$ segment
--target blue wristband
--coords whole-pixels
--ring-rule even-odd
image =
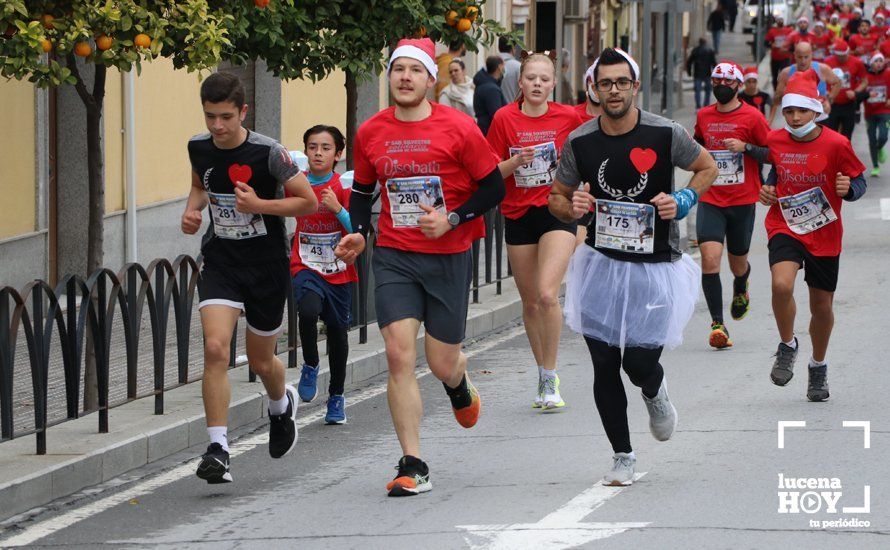
[[[341,224],[346,230],[348,233],[352,233],[351,219],[349,213],[345,208],[341,207],[341,209],[336,215],[336,217]]]
[[[698,201],[698,194],[692,189],[687,187],[671,194],[677,205],[677,214],[675,218],[676,220],[680,220],[686,217],[691,209]]]

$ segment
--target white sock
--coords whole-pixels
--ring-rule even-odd
[[[544,373],[544,367],[540,365],[537,366],[537,367],[539,374],[539,379],[543,379]]]
[[[796,338],[792,337],[791,341],[787,342],[783,342],[786,346],[790,347],[793,349],[797,349],[798,344]]]
[[[542,379],[552,379],[556,377],[556,371],[555,369],[551,370],[545,369],[541,367],[540,375]]]
[[[286,391],[280,400],[272,400],[270,397],[269,404],[269,415],[280,415],[285,413],[289,404]]]
[[[812,356],[809,362],[809,367],[812,368],[820,367],[828,365],[827,364],[826,360],[820,361],[816,361]]]
[[[622,455],[627,457],[633,460],[635,460],[635,455],[634,451],[629,452],[631,453],[614,453],[618,456],[620,456]]]
[[[228,452],[229,450],[227,439],[227,426],[213,426],[211,427],[207,427],[207,430],[211,443],[216,443],[220,444],[224,451]]]

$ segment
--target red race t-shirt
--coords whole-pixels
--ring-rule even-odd
[[[583,123],[573,107],[548,101],[548,112],[538,117],[528,116],[521,111],[519,104],[514,102],[500,109],[496,112],[486,137],[496,155],[502,159],[508,159],[522,147],[534,146],[536,150],[534,161],[522,166],[505,178],[506,194],[501,206],[501,211],[506,218],[517,219],[524,215],[530,207],[547,205],[552,183],[556,170],[558,158],[568,134]]]
[[[461,224],[435,240],[424,237],[416,221],[423,213],[417,203],[430,205],[443,213],[453,210],[468,200],[478,187],[478,182],[497,168],[498,159],[472,118],[456,109],[431,102],[432,112],[425,120],[408,122],[395,119],[395,106],[382,110],[360,126],[354,142],[354,181],[364,183],[381,182],[381,212],[378,224],[377,245],[412,252],[439,254],[461,253],[469,249],[473,241],[486,235],[482,217]]]
[[[593,119],[596,116],[589,115],[587,112],[587,101],[584,102],[574,106],[574,108],[581,119],[582,123]]]
[[[767,33],[765,39],[771,46],[771,59],[775,61],[790,59],[792,56],[789,50],[789,35],[795,31],[790,27],[772,27]]]
[[[732,111],[725,113],[717,112],[717,103],[699,109],[693,135],[709,152],[717,163],[719,174],[717,179],[707,192],[701,197],[701,201],[720,207],[754,204],[758,200],[761,183],[761,176],[757,161],[750,155],[743,153],[734,153],[726,149],[723,143],[725,139],[733,138],[761,147],[765,146],[770,129],[760,110],[742,101],[740,106]]]
[[[890,39],[885,39],[879,43],[878,49],[886,58],[890,58]]]
[[[866,76],[867,72],[864,64],[859,58],[852,55],[848,55],[846,61],[841,63],[837,56],[831,56],[826,59],[824,63],[833,69],[841,81],[841,88],[833,102],[836,105],[843,105],[855,102],[855,98],[851,100],[847,95],[847,90],[855,90]],[[841,74],[837,74],[839,72],[834,69],[839,69]]]
[[[850,47],[855,55],[862,56],[871,55],[877,48],[878,41],[876,37],[870,34],[864,35],[858,33],[854,35],[851,35],[848,41]]]
[[[808,43],[812,44],[815,37],[814,33],[808,31],[806,34],[802,34],[798,31],[795,31],[791,33],[790,32],[786,45],[789,52],[793,57],[794,47],[799,43]]]
[[[795,141],[785,129],[773,130],[766,141],[770,150],[769,160],[777,172],[776,190],[779,201],[771,206],[765,221],[768,238],[780,233],[798,239],[813,256],[829,257],[840,255],[843,230],[841,216],[842,198],[837,195],[835,188],[836,176],[839,172],[852,178],[862,174],[866,168],[856,156],[848,139],[824,126],[816,140],[808,142]]]
[[[347,231],[336,217],[322,202],[322,191],[329,188],[333,191],[342,207],[348,210],[351,191],[342,187],[339,175],[335,172],[327,183],[311,186],[318,200],[318,207],[315,213],[296,217],[296,227],[291,251],[290,270],[292,277],[306,268],[315,271],[331,284],[343,284],[359,280],[354,266],[345,264],[334,257],[333,249]]]
[[[830,53],[829,53],[833,44],[833,35],[824,31],[823,35],[817,36],[814,34],[811,35],[810,43],[812,44],[813,52],[813,61],[822,61],[828,57]]]
[[[888,91],[890,91],[890,72],[886,68],[877,74],[869,72],[866,73],[868,82],[866,90],[868,95],[864,102],[866,117],[878,114],[886,114],[890,113],[890,107],[887,106],[888,97]]]

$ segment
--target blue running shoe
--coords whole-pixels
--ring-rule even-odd
[[[344,395],[331,395],[327,402],[327,413],[325,417],[325,424],[346,424],[345,401]]]
[[[311,402],[317,395],[317,379],[319,370],[319,366],[312,367],[304,363],[302,369],[299,383],[298,384],[298,392],[300,399],[304,402]]]

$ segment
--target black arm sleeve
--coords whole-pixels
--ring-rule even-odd
[[[770,171],[766,179],[763,183],[763,185],[767,185],[774,186],[777,184],[777,172],[775,167],[771,167]]]
[[[851,202],[858,200],[864,195],[867,189],[867,183],[862,173],[854,178],[851,179],[851,186],[846,196],[843,197],[844,200]]]
[[[371,215],[374,198],[375,183],[366,184],[354,181],[352,191],[350,198],[350,206],[349,211],[351,224],[354,231],[360,234],[367,239],[368,233],[371,223]]]
[[[495,167],[495,169],[478,182],[479,187],[469,198],[465,203],[452,210],[458,214],[462,223],[472,220],[484,214],[491,209],[497,206],[503,199],[505,195],[505,185],[499,168]]]
[[[762,147],[751,144],[751,150],[745,152],[753,158],[759,162],[764,163],[767,161],[769,150],[767,147]]]

